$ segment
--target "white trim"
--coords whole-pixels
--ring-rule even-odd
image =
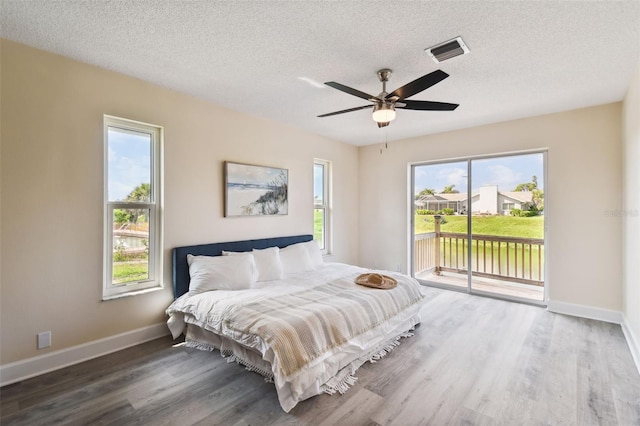
[[[620,325],[635,365],[640,374],[640,345],[638,341],[634,336],[627,324],[626,318],[622,312],[593,307],[562,302],[553,301],[549,300],[547,310],[551,312],[585,318],[603,321]]]
[[[321,209],[323,212],[323,230],[324,248],[320,249],[323,255],[331,255],[332,253],[333,236],[332,229],[332,165],[331,161],[319,159],[315,158],[313,161],[314,166],[313,171],[313,176],[314,194],[315,192],[315,166],[317,165],[323,168],[323,204],[316,204],[316,201],[314,197],[314,209]]]
[[[596,320],[617,324],[621,324],[623,318],[622,313],[623,312],[588,306],[550,300],[548,300],[547,310],[551,312]]]
[[[631,330],[627,324],[626,316],[623,316],[623,320],[621,324],[622,330],[626,340],[636,367],[640,374],[640,343],[634,336]]]
[[[79,363],[165,336],[171,334],[165,322],[153,325],[101,339],[22,360],[0,366],[0,387]]]
[[[117,297],[138,294],[140,290],[157,287],[161,287],[161,279],[163,268],[163,174],[164,127],[112,116],[103,115],[104,141],[104,175],[103,190],[104,212],[104,228],[103,279],[102,290],[103,300],[109,300]],[[150,166],[150,200],[143,202],[113,201],[109,199],[109,131],[112,127],[120,132],[149,135],[151,161]],[[113,214],[116,209],[149,209],[148,247],[149,251],[148,264],[148,279],[140,280],[117,285],[112,283],[113,263]]]

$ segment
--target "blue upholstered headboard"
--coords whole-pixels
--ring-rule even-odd
[[[190,279],[187,258],[187,254],[198,255],[217,256],[221,255],[223,250],[228,251],[250,251],[253,249],[263,249],[276,246],[282,248],[295,243],[310,241],[313,239],[313,235],[297,235],[299,236],[280,237],[261,239],[229,242],[177,247],[173,249],[173,277],[174,299],[189,291],[189,283]]]

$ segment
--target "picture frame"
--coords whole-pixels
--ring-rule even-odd
[[[288,169],[245,164],[225,161],[224,166],[225,206],[225,217],[260,216],[288,215]]]

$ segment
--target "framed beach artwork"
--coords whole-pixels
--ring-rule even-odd
[[[288,215],[288,169],[250,165],[229,162],[225,162],[225,217],[272,215]]]

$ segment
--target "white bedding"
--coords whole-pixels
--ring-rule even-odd
[[[324,291],[336,283],[347,287],[351,294],[379,295],[384,299],[390,295],[380,293],[394,290],[369,289],[347,282],[346,277],[350,280],[355,276],[368,270],[344,264],[329,263],[318,267],[316,271],[285,275],[284,280],[259,282],[251,289],[236,291],[210,291],[197,294],[186,294],[177,299],[167,310],[169,317],[168,324],[174,338],[185,332],[188,344],[202,348],[218,348],[224,353],[235,353],[233,359],[274,380],[281,406],[288,413],[298,402],[323,392],[344,391],[353,380],[354,371],[366,361],[378,358],[397,343],[399,336],[404,335],[420,322],[419,312],[421,296],[419,284],[411,278],[403,275],[384,272],[398,280],[398,290],[413,294],[413,298],[407,306],[397,307],[392,315],[386,315],[385,319],[352,334],[338,345],[328,347],[321,353],[308,357],[301,368],[286,368],[282,353],[278,353],[278,346],[266,335],[230,324],[226,315],[242,307],[273,298],[274,303],[280,299],[306,293],[317,294],[317,290]],[[233,321],[240,322],[247,317],[243,316]]]

